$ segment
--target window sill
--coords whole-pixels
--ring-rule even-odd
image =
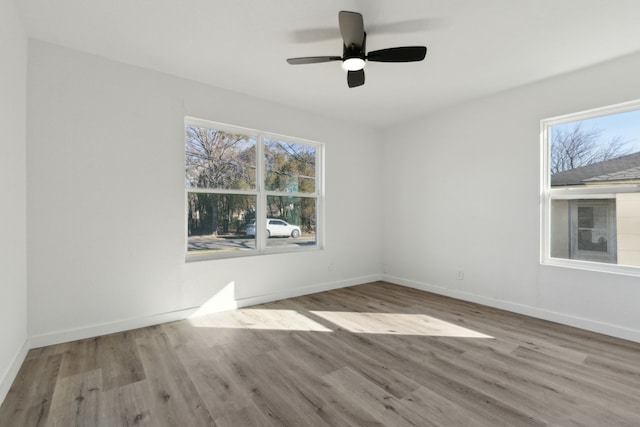
[[[615,274],[636,277],[640,277],[640,267],[624,265],[602,263],[578,260],[555,258],[547,258],[542,260],[540,264],[543,266],[561,267],[573,269],[603,273]]]
[[[285,248],[268,248],[262,251],[255,250],[233,251],[222,251],[202,253],[187,253],[185,257],[185,263],[225,259],[231,259],[282,254],[286,254],[305,253],[319,251],[325,249],[317,245],[308,247]]]

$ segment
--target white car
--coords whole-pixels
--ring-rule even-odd
[[[301,231],[299,226],[290,224],[285,221],[278,219],[270,218],[266,220],[267,237],[291,237],[295,238],[300,237]],[[255,236],[256,232],[255,222],[247,224],[246,233],[247,236]]]

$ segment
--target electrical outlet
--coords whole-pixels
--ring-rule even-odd
[[[333,262],[330,262],[328,265],[328,271],[333,271],[335,267]]]
[[[464,280],[464,271],[462,270],[458,270],[457,272],[457,276],[458,280]]]

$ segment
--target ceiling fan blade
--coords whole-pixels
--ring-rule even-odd
[[[364,85],[365,81],[365,77],[364,70],[360,69],[362,70],[354,71],[348,71],[347,79],[348,83],[348,86],[351,88],[360,86]]]
[[[307,57],[291,58],[287,59],[288,64],[297,65],[306,64],[321,63],[341,60],[343,59],[339,56],[319,56],[315,57]]]
[[[357,48],[362,48],[365,36],[363,18],[361,14],[356,12],[340,11],[339,14],[339,23],[340,31],[345,46],[349,47],[354,44]]]
[[[381,62],[410,62],[421,61],[426,57],[427,48],[423,46],[406,46],[404,47],[398,47],[378,50],[369,52],[367,55],[366,59],[370,61]]]

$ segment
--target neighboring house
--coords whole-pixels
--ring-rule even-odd
[[[629,183],[640,183],[640,152],[632,154],[565,171],[551,175],[551,187],[586,185]]]
[[[552,234],[551,257],[576,259],[640,266],[640,192],[608,194],[604,193],[573,200],[556,200],[552,201],[551,220]],[[640,152],[632,154],[551,175],[551,187],[586,187],[620,185],[640,185]]]

